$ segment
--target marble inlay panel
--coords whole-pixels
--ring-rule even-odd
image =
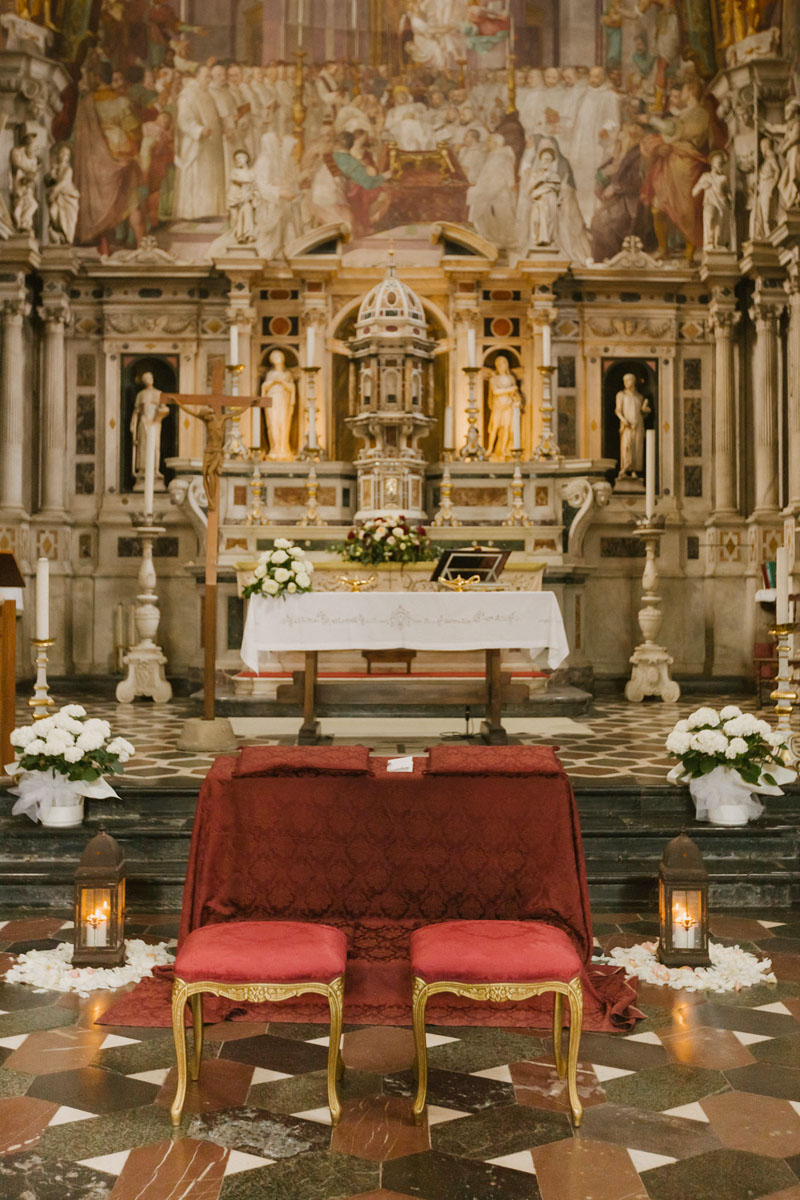
[[[113,1190],[113,1200],[217,1200],[229,1151],[211,1142],[201,1142],[187,1137],[173,1142],[168,1140],[134,1150],[129,1156]]]
[[[0,1195],[5,1200],[109,1200],[114,1181],[113,1175],[105,1175],[74,1162],[46,1160],[33,1153],[0,1157]]]
[[[333,1130],[331,1138],[331,1150],[379,1162],[425,1151],[431,1148],[427,1124],[416,1125],[407,1099],[389,1096],[373,1096],[345,1103],[340,1123]]]
[[[43,1129],[47,1126],[57,1110],[57,1104],[41,1100],[28,1096],[0,1099],[0,1155],[27,1151],[34,1145]]]
[[[559,1142],[538,1148],[532,1153],[542,1200],[608,1200],[649,1200],[648,1193],[635,1169],[626,1148],[581,1137],[570,1142]],[[688,1193],[682,1200],[688,1200]]]
[[[778,1158],[785,1158],[800,1154],[800,1116],[788,1101],[767,1096],[736,1092],[706,1098],[701,1104],[715,1132],[727,1148]]]

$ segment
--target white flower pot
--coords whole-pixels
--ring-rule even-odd
[[[706,775],[689,780],[689,789],[695,804],[697,819],[721,826],[741,826],[763,814],[764,806],[752,796],[753,787],[743,781],[738,772],[730,768],[719,766]]]
[[[43,826],[58,828],[72,828],[82,824],[84,813],[84,797],[102,799],[110,797],[119,798],[113,788],[102,778],[93,782],[73,781],[54,769],[46,771],[23,771],[19,773],[17,786],[9,790],[19,797],[12,809],[12,815],[25,814],[35,821],[39,820]]]
[[[40,816],[41,824],[46,827],[63,828],[69,828],[78,826],[82,824],[84,815],[84,799],[82,795],[75,794],[71,803],[62,797],[47,808],[40,806]]]

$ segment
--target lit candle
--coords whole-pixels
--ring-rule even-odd
[[[788,562],[787,551],[785,547],[779,547],[776,553],[776,615],[778,624],[787,624],[789,620],[789,595]]]
[[[686,909],[681,907],[677,902],[673,908],[673,946],[678,949],[690,949],[693,936],[691,932],[695,922]]]
[[[476,336],[475,329],[470,327],[467,332],[468,364],[470,368],[474,368],[476,365]]]
[[[513,409],[513,450],[518,452],[521,448],[521,412],[519,403],[515,403]]]
[[[303,0],[298,0],[297,15],[297,45],[298,49],[302,48],[303,40],[304,13],[303,8]]]
[[[451,405],[446,405],[444,412],[444,448],[449,451],[453,446],[453,411]]]
[[[253,449],[260,449],[261,442],[260,435],[261,433],[260,406],[254,405],[251,411],[251,444]]]
[[[157,451],[156,444],[156,424],[151,422],[146,424],[145,457],[144,502],[145,519],[150,520],[153,514],[155,475],[155,460]]]
[[[230,326],[230,365],[238,365],[239,361],[238,325],[233,321]]]
[[[655,430],[651,429],[645,431],[645,465],[646,487],[645,510],[648,521],[654,516],[655,498],[656,462],[655,449]]]
[[[96,947],[106,947],[108,939],[108,905],[105,901],[102,909],[98,909],[86,918],[89,927],[87,931],[86,945]]]
[[[309,395],[308,406],[309,428],[309,448],[313,450],[318,447],[316,432],[316,411],[315,398],[313,393]]]
[[[542,358],[543,366],[548,367],[551,365],[551,331],[549,323],[542,324]]]
[[[310,322],[307,327],[306,342],[306,365],[310,367],[314,365],[315,347],[315,326]]]
[[[49,560],[45,557],[40,557],[37,562],[36,585],[36,639],[42,641],[49,639]]]

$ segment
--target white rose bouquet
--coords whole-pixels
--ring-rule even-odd
[[[252,582],[245,586],[241,592],[244,597],[255,595],[275,597],[312,591],[313,564],[307,557],[305,551],[286,538],[276,538],[272,550],[265,551],[260,554]]]
[[[423,526],[411,526],[404,515],[394,519],[379,516],[351,529],[345,542],[338,549],[343,559],[350,562],[372,565],[388,562],[398,562],[403,563],[433,560],[438,557],[438,551],[429,538]]]
[[[782,749],[787,735],[774,729],[767,723],[731,704],[718,711],[709,707],[701,707],[674,726],[665,743],[669,755],[680,760],[667,776],[669,782],[687,782],[694,798],[698,817],[720,824],[739,824],[742,820],[722,819],[721,810],[739,809],[745,821],[762,813],[764,807],[750,797],[752,792],[781,795],[781,785],[793,781],[798,773],[786,767]]]

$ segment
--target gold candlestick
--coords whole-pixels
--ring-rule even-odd
[[[524,483],[521,470],[520,459],[520,451],[514,451],[515,463],[511,486],[512,496],[512,505],[507,515],[502,522],[503,526],[508,527],[515,526],[530,527],[532,523],[524,507],[523,497],[524,491]]]
[[[454,527],[459,526],[463,523],[456,517],[452,503],[452,484],[448,457],[445,459],[440,489],[440,506],[431,523],[435,527],[449,526]]]
[[[319,512],[317,499],[318,487],[316,469],[313,462],[309,469],[307,480],[307,497],[304,515],[296,522],[300,526],[326,526],[328,522],[324,520]]]
[[[306,400],[308,427],[305,443],[298,454],[298,459],[318,461],[325,457],[325,451],[317,440],[316,429],[316,374],[320,371],[320,366],[303,366],[302,370],[306,380]]]
[[[264,483],[260,471],[258,458],[255,456],[253,473],[249,482],[249,487],[251,498],[251,503],[244,520],[246,525],[263,525],[265,521],[265,515],[263,507],[262,494]]]
[[[36,649],[35,661],[37,669],[37,674],[34,686],[34,694],[28,701],[28,705],[32,709],[34,722],[47,717],[55,702],[49,693],[46,671],[48,659],[47,649],[54,644],[54,639],[49,638],[45,639],[32,638],[31,642]]]
[[[560,453],[552,423],[553,419],[554,407],[552,401],[552,376],[556,369],[554,365],[541,365],[537,368],[542,375],[543,383],[543,397],[540,412],[542,419],[542,430],[540,439],[532,457],[540,461],[553,460],[559,461],[562,457]]]
[[[777,639],[778,663],[778,672],[775,689],[770,693],[770,699],[775,700],[775,710],[777,718],[777,729],[789,734],[792,712],[798,696],[792,684],[790,661],[791,645],[791,637],[795,630],[794,624],[780,623],[768,632]],[[793,757],[795,752],[792,747]]]
[[[486,457],[486,452],[481,442],[477,424],[478,408],[476,401],[476,378],[483,368],[475,365],[463,368],[468,380],[468,397],[467,416],[468,424],[466,440],[459,453],[459,457],[466,461],[484,461]]]

